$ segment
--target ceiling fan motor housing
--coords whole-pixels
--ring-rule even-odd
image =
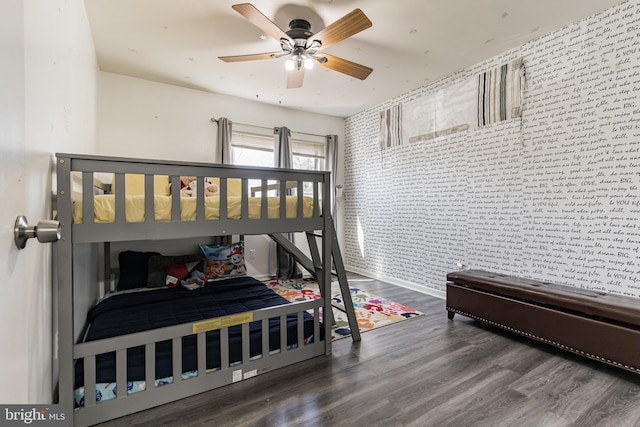
[[[293,39],[306,39],[312,36],[314,34],[310,30],[310,23],[303,19],[295,19],[289,22],[289,26],[290,30],[285,33]]]

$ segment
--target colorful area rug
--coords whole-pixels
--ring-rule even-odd
[[[351,296],[353,302],[360,331],[362,333],[384,326],[423,315],[423,313],[360,289],[356,287],[350,286]],[[264,282],[277,293],[289,301],[301,301],[319,299],[320,294],[317,282],[312,279],[295,279],[291,280],[274,280]],[[333,306],[333,313],[335,324],[332,331],[333,340],[350,336],[351,332],[346,313]],[[332,282],[332,304],[344,305],[338,282]]]

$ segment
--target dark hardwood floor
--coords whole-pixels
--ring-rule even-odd
[[[345,338],[334,342],[332,355],[320,357],[228,386],[102,424],[109,426],[430,426],[640,426],[640,376],[568,353],[555,348],[502,331],[458,315],[452,320],[447,319],[444,301],[421,293],[351,274],[351,284],[424,312],[424,316],[364,333],[359,344]]]

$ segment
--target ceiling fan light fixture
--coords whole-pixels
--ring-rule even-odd
[[[313,69],[313,59],[309,58],[305,58],[304,61],[304,68],[309,70],[312,69]]]
[[[295,64],[293,60],[291,59],[287,59],[285,63],[285,66],[286,70],[290,71],[294,70],[295,66]]]
[[[280,41],[281,47],[283,51],[287,54],[291,53],[292,52],[294,47],[289,39],[283,38]]]
[[[321,41],[317,40],[313,40],[307,47],[307,49],[316,49],[316,50],[320,49],[322,45]]]

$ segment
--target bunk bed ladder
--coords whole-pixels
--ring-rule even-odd
[[[330,219],[332,230],[332,240],[331,245],[332,263],[327,263],[335,266],[335,272],[332,271],[332,275],[337,277],[341,292],[343,305],[331,304],[336,308],[346,313],[353,341],[360,341],[361,339],[354,307],[346,275],[346,271],[344,265],[335,230],[335,227],[332,219]],[[319,282],[322,275],[322,264],[316,238],[320,236],[312,232],[306,232],[307,239],[311,255],[311,259],[307,256],[298,248],[290,240],[280,233],[274,234],[268,235],[299,262],[301,266],[315,276]],[[319,286],[322,292],[323,286]]]
[[[353,341],[360,341],[361,339],[357,320],[344,265],[333,221],[331,219],[332,234],[333,238],[331,244],[332,263],[328,264],[335,266],[335,271],[331,274],[337,277],[341,292],[343,305],[335,304],[331,304],[335,307],[346,313]],[[320,256],[316,240],[316,234],[307,231],[306,235],[314,266],[316,277],[321,277],[322,267],[320,263]]]

